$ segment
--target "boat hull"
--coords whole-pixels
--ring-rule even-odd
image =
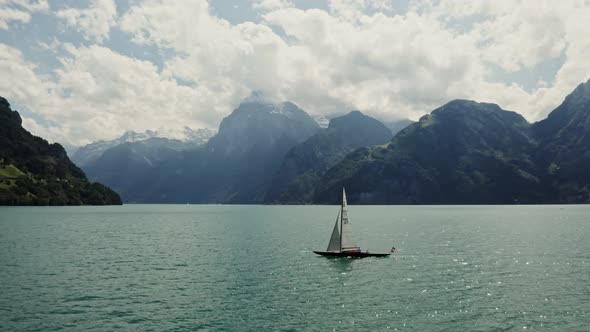
[[[379,253],[357,252],[339,252],[317,251],[313,251],[314,253],[322,256],[331,257],[346,257],[355,258],[376,257],[386,257],[390,255],[390,253]]]

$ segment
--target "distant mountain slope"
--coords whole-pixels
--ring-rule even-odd
[[[315,202],[335,202],[338,193],[343,184],[347,187],[350,201],[354,203],[381,204],[393,203],[408,204],[523,203],[544,200],[543,188],[535,174],[537,169],[528,154],[534,146],[529,125],[523,117],[513,112],[504,111],[496,105],[463,100],[456,100],[445,105],[398,133],[388,145],[358,150],[327,172],[318,185]]]
[[[391,139],[391,131],[380,122],[356,110],[346,115],[331,120],[328,127],[323,129],[305,141],[291,148],[283,160],[281,166],[273,178],[272,184],[266,194],[265,201],[269,203],[307,203],[313,200],[315,182],[319,180],[326,170],[343,159],[345,155],[357,148],[383,144]]]
[[[185,127],[182,132],[173,133],[148,130],[143,133],[137,133],[133,131],[127,131],[120,137],[116,139],[108,141],[97,141],[79,148],[73,155],[72,159],[76,164],[84,169],[102,156],[107,150],[126,143],[133,143],[137,142],[158,143],[154,148],[161,149],[164,145],[169,144],[169,148],[176,150],[181,150],[193,148],[206,143],[216,132],[210,129],[201,129],[195,130]],[[142,144],[144,150],[149,148],[149,144]],[[150,140],[150,139],[158,138],[158,140]]]
[[[125,201],[137,196],[137,192],[145,185],[141,183],[152,170],[165,160],[177,158],[182,151],[197,149],[205,143],[214,135],[215,131],[208,129],[193,130],[186,127],[182,132],[167,133],[149,130],[144,133],[129,131],[117,139],[110,141],[99,141],[80,148],[74,155],[74,160],[86,173],[91,180],[107,184],[118,192]],[[175,136],[183,139],[173,139],[160,136]]]
[[[590,167],[590,80],[575,89],[558,108],[551,112],[547,119],[531,125],[518,114],[502,110],[497,105],[458,100],[451,102],[425,116],[396,135],[386,147],[375,147],[358,150],[330,169],[316,186],[315,203],[335,203],[343,184],[348,188],[350,202],[372,204],[502,204],[525,203],[590,203],[590,176],[587,171]]]
[[[407,119],[401,119],[399,120],[391,121],[385,124],[391,131],[393,135],[395,135],[402,130],[413,123],[414,123],[414,121]]]
[[[128,197],[130,201],[144,202],[191,203],[249,203],[262,202],[272,175],[279,166],[286,152],[293,146],[305,140],[319,130],[319,126],[310,116],[297,106],[289,102],[277,104],[254,102],[244,102],[221,122],[218,134],[210,139],[201,149],[185,151],[174,158],[164,161],[148,175],[136,191],[137,195]]]
[[[547,118],[532,125],[535,136],[540,143],[538,148],[535,152],[535,157],[542,171],[541,176],[552,190],[557,202],[566,203],[590,203],[590,174],[588,170],[590,166],[590,79],[587,83],[581,84],[566,98],[562,104],[549,114]]]
[[[41,138],[32,135],[22,127],[22,121],[18,112],[12,111],[7,100],[0,96],[0,205],[78,205],[87,204],[92,205],[121,204],[121,199],[117,194],[108,188],[98,183],[89,183],[84,173],[70,161],[63,147],[56,143],[50,144]]]
[[[107,184],[121,195],[124,201],[128,201],[137,195],[137,191],[142,185],[141,183],[150,177],[150,173],[162,162],[168,160],[178,159],[182,151],[199,148],[190,143],[164,138],[155,137],[133,142],[129,142],[117,145],[106,150],[96,159],[88,163],[84,168],[90,179]]]

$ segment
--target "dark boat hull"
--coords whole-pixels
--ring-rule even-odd
[[[349,257],[354,258],[375,257],[386,257],[390,255],[390,253],[379,253],[357,252],[335,252],[317,251],[313,251],[314,253],[322,256],[331,257]]]

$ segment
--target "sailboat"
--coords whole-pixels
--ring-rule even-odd
[[[352,234],[351,225],[348,218],[346,193],[343,187],[342,196],[342,202],[330,239],[327,250],[325,251],[312,251],[315,253],[323,256],[338,257],[355,257],[359,258],[366,257],[385,257],[390,255],[392,253],[370,253],[367,251],[362,251],[361,249],[352,238]]]

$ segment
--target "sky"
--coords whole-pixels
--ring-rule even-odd
[[[406,118],[415,119],[456,98],[496,103],[505,109],[517,112],[532,122],[542,119],[578,85],[590,79],[590,35],[587,28],[590,17],[590,0],[500,0],[488,1],[466,0],[159,0],[59,0],[0,0],[0,92],[22,116],[24,127],[36,135],[67,145],[81,145],[102,139],[113,139],[128,130],[180,130],[184,128],[217,128],[221,120],[254,91],[259,91],[272,100],[294,102],[313,116],[340,114],[357,109],[384,121]]]

